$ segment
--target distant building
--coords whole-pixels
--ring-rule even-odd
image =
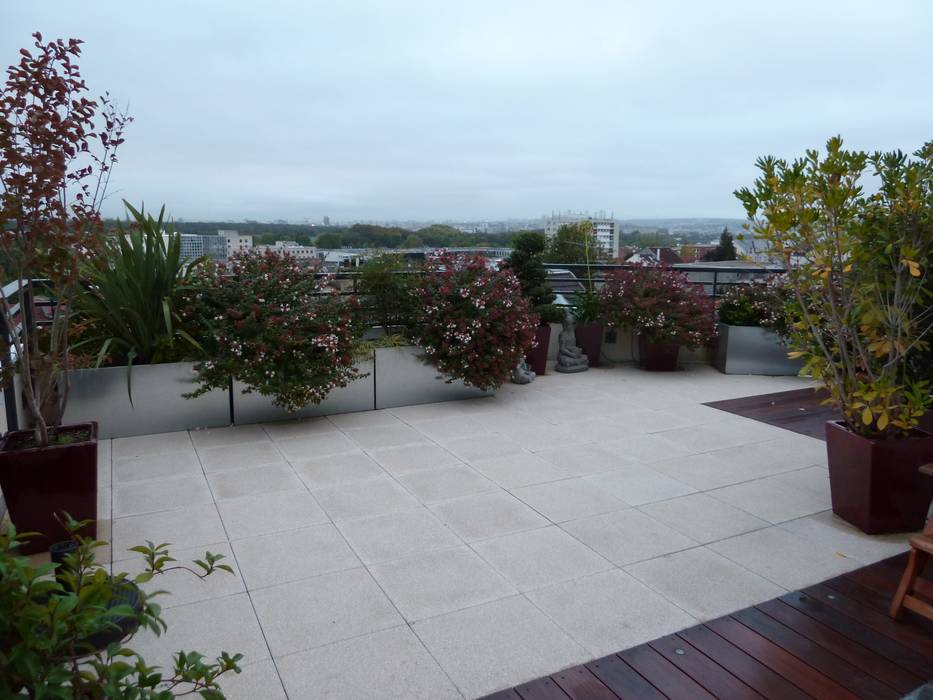
[[[215,235],[176,233],[180,238],[180,259],[189,261],[204,257],[214,260],[222,260],[226,258],[225,241],[223,237]],[[163,238],[167,238],[167,234],[163,234]]]
[[[556,235],[561,226],[578,223],[582,221],[588,221],[592,223],[594,237],[604,250],[613,258],[617,258],[619,253],[620,227],[618,221],[613,218],[606,218],[605,216],[595,217],[587,215],[566,213],[554,215],[545,220],[545,236],[549,239]]]
[[[286,254],[303,262],[314,261],[318,260],[317,248],[313,246],[303,246],[294,241],[277,241],[273,244],[269,245],[257,245],[253,248],[259,252],[272,252],[281,255]]]
[[[330,226],[330,217],[328,216],[324,216],[323,219],[323,225],[326,226]]]
[[[718,247],[718,244],[685,244],[680,251],[680,256],[685,263],[699,262],[704,260],[706,255],[710,253]]]
[[[666,247],[656,247],[654,248],[644,248],[639,250],[625,260],[629,263],[639,263],[652,266],[663,265],[668,266],[684,262],[680,257],[673,249]]]
[[[241,234],[235,230],[218,230],[218,236],[225,240],[225,257],[228,258],[237,253],[249,252],[253,246],[253,240],[251,235]]]

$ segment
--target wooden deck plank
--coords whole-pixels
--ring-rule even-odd
[[[704,626],[698,626],[679,632],[676,636],[710,658],[737,678],[769,700],[808,700],[810,696],[772,670],[713,632]]]
[[[620,657],[660,691],[671,700],[715,700],[714,696],[655,650],[648,645],[642,645],[619,653]]]
[[[607,687],[585,667],[575,667],[551,676],[552,680],[559,685],[564,692],[573,700],[619,700],[618,696]]]
[[[853,664],[845,660],[833,652],[779,622],[760,610],[752,608],[737,612],[731,616],[759,635],[780,647],[804,663],[810,666],[859,697],[868,700],[896,700],[901,694]]]
[[[926,659],[927,663],[933,662],[933,640],[929,636],[913,627],[893,620],[884,613],[869,609],[835,590],[819,585],[804,589],[803,593],[816,599],[826,606],[867,626],[891,639],[898,641]],[[926,677],[933,677],[933,673],[927,673]]]
[[[611,656],[600,659],[585,665],[587,669],[591,671],[604,685],[621,698],[625,700],[667,700],[665,696],[620,658],[616,656]]]
[[[791,606],[779,600],[760,604],[757,608],[795,631],[805,636],[886,684],[904,695],[918,686],[922,679],[879,654],[797,610]]]
[[[516,687],[515,689],[522,700],[569,700],[569,696],[552,680],[546,677]]]
[[[840,577],[825,582],[821,584],[836,591],[857,603],[886,616],[888,614],[893,595],[893,590],[884,593],[864,587],[850,579],[845,577]],[[926,619],[908,610],[904,612],[902,621],[907,623],[912,628],[928,637],[933,637],[933,621]]]
[[[675,635],[671,635],[650,642],[649,645],[666,659],[704,688],[716,698],[733,698],[737,700],[761,700],[762,696],[700,651]]]
[[[714,632],[784,677],[806,693],[819,700],[857,700],[858,696],[772,642],[758,634],[731,617],[711,621],[706,624]]]

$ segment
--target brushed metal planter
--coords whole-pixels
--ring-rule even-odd
[[[797,375],[803,365],[803,360],[787,358],[787,348],[782,343],[778,335],[771,331],[755,326],[735,326],[719,322],[719,336],[715,359],[715,367],[725,374],[743,374],[776,376]]]
[[[271,397],[264,396],[256,392],[244,394],[245,385],[234,379],[232,396],[233,412],[233,420],[235,424],[244,424],[287,420],[370,410],[374,410],[374,361],[368,360],[357,364],[361,373],[367,375],[357,379],[346,387],[334,389],[321,404],[311,404],[294,413],[273,405]]]
[[[229,391],[214,390],[195,399],[185,399],[182,395],[195,389],[196,372],[190,362],[134,366],[132,370],[132,404],[127,391],[127,367],[117,367],[73,370],[69,372],[70,389],[63,422],[69,424],[97,421],[98,425],[98,437],[104,439],[229,425],[231,421]]]
[[[492,395],[493,391],[485,391],[472,387],[468,387],[460,380],[448,383],[443,375],[432,365],[425,363],[421,356],[423,351],[413,345],[393,348],[376,348],[375,353],[375,408],[379,409],[473,398]]]

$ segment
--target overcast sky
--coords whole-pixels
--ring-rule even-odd
[[[743,215],[731,192],[754,178],[754,159],[763,153],[791,157],[837,133],[859,148],[913,150],[933,136],[933,2],[922,0],[773,2],[573,0],[294,1],[68,2],[4,0],[0,6],[0,65],[10,65],[36,29],[51,37],[78,37],[86,42],[81,64],[90,89],[129,103],[135,121],[129,129],[105,213],[119,213],[119,198],[165,205],[177,219],[401,219],[534,217],[559,209],[612,211],[621,218]]]

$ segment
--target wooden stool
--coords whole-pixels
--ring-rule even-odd
[[[907,565],[891,605],[889,613],[892,618],[897,619],[901,616],[905,607],[933,621],[933,605],[918,597],[913,593],[918,592],[933,598],[933,586],[923,579],[918,579],[933,551],[933,516],[927,521],[922,533],[910,538],[909,543],[911,547]],[[920,466],[919,471],[925,475],[933,477],[933,463]]]

